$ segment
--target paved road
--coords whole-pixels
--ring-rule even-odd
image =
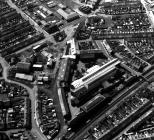
[[[93,126],[102,119],[103,116],[110,113],[111,110],[114,109],[115,106],[120,103],[121,99],[122,100],[131,94],[134,94],[136,88],[137,89],[140,85],[144,84],[142,83],[147,81],[142,80],[144,81],[140,81],[134,84],[130,87],[129,87],[122,92],[120,96],[116,99],[116,101],[111,103],[109,107],[108,107],[101,113],[89,123],[87,124],[78,132],[70,139],[73,140],[81,140],[82,137],[83,139],[84,134],[89,130],[89,126]],[[154,75],[154,71],[152,70],[145,75],[143,76],[147,79],[149,79]]]
[[[152,28],[154,28],[154,15],[151,8],[150,7],[149,3],[145,0],[141,0],[141,2],[143,6],[146,10],[146,14],[148,15],[149,19],[150,23],[151,21]]]
[[[21,15],[24,19],[29,21],[30,24],[34,26],[35,29],[39,32],[44,34],[45,38],[46,39],[41,40],[26,47],[16,52],[17,53],[19,53],[28,49],[31,48],[31,47],[36,45],[42,42],[47,41],[52,41],[52,43],[56,44],[56,43],[52,35],[49,34],[44,30],[32,19],[27,15],[19,8],[13,3],[12,2],[11,0],[7,0],[7,1],[11,8],[12,7],[14,10],[15,8],[17,12],[21,14]]]
[[[28,91],[30,96],[29,96],[31,100],[31,106],[32,116],[31,114],[32,118],[32,134],[36,135],[37,136],[37,140],[46,140],[46,138],[41,132],[38,126],[37,125],[35,119],[34,121],[35,111],[35,99],[36,99],[35,97],[34,90],[37,90],[35,89],[37,87],[33,86],[36,87],[33,89],[32,89],[25,85],[21,83],[13,81],[8,79],[7,77],[9,66],[7,62],[1,57],[0,58],[0,62],[3,68],[3,77],[5,80],[5,81],[9,83],[13,83],[19,85],[23,87]]]
[[[120,101],[127,97],[129,95],[134,93],[132,91],[136,89],[142,82],[139,82],[135,84],[130,87],[129,87],[122,92],[120,96],[116,99],[116,101],[111,103],[109,107],[108,107],[102,112],[97,116],[90,122],[87,124],[78,132],[70,139],[73,140],[81,140],[86,132],[89,130],[89,126],[95,126],[93,125],[97,124],[97,122],[101,121],[104,116],[105,115],[110,113],[110,111],[114,109],[116,105],[120,103]]]
[[[0,56],[0,62],[3,68],[3,77],[6,81],[10,83],[14,83],[19,85],[27,89],[29,93],[32,105],[32,135],[33,133],[36,137],[37,135],[37,140],[46,140],[46,138],[41,132],[39,128],[36,123],[35,116],[36,109],[35,106],[35,102],[36,98],[35,96],[37,91],[37,87],[35,84],[33,89],[32,89],[25,85],[21,83],[17,82],[7,79],[7,77],[9,66],[7,62],[2,58]],[[57,44],[54,39],[52,34],[50,35],[39,26],[35,22],[34,20],[29,17],[19,8],[14,4],[13,4],[11,0],[7,0],[8,4],[13,8],[16,9],[17,12],[20,13],[25,20],[29,20],[30,24],[34,26],[36,30],[44,34],[45,37],[46,38],[40,41],[30,45],[16,52],[17,53],[23,52],[24,51],[30,48],[34,45],[36,45],[42,42],[47,41],[51,41],[55,44]],[[67,24],[67,26],[63,27],[63,30],[65,30],[67,37],[63,42],[59,43],[60,45],[64,47],[66,43],[67,40],[71,39],[74,33],[74,31],[73,29],[75,24],[80,23],[83,19],[84,21],[85,17],[83,17],[79,19]],[[55,83],[54,89],[55,97],[53,98],[57,99],[57,103],[59,104],[59,102],[57,92],[57,88]],[[59,136],[57,137],[59,137],[64,133],[64,129],[63,129]],[[60,118],[61,118],[60,120],[63,120],[62,115],[61,113]],[[65,122],[61,121],[62,125],[63,127]],[[58,108],[58,111],[61,112],[61,110],[62,109]],[[59,105],[58,105],[59,107],[61,106]]]

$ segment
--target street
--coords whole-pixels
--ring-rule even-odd
[[[35,102],[36,98],[35,97],[35,93],[34,91],[36,90],[36,86],[34,86],[34,89],[32,89],[25,85],[21,83],[13,81],[8,79],[7,77],[9,66],[7,62],[1,57],[0,58],[0,62],[3,68],[3,78],[4,78],[6,82],[16,84],[21,86],[25,88],[29,93],[29,97],[31,100],[31,111],[32,115],[31,113],[32,121],[32,134],[36,134],[34,135],[37,136],[37,140],[46,140],[46,138],[41,132],[39,128],[36,123],[35,118],[34,120],[35,112],[34,114],[35,110]]]

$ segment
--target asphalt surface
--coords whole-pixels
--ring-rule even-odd
[[[33,135],[37,137],[36,140],[47,140],[47,139],[42,133],[39,128],[39,127],[36,122],[36,116],[35,111],[36,113],[36,108],[35,104],[37,91],[37,85],[34,85],[34,88],[32,89],[25,85],[21,83],[10,80],[7,77],[9,66],[7,62],[1,57],[0,58],[0,63],[2,64],[3,70],[3,78],[7,81],[5,82],[14,83],[23,87],[26,88],[29,93],[31,101],[32,113],[31,118],[32,116],[32,129],[31,131]],[[16,52],[16,54],[20,53],[42,42],[46,41],[50,41],[55,44],[57,44],[54,39],[52,34],[49,34],[45,31],[39,26],[38,26],[36,22],[28,16],[10,0],[7,0],[8,4],[13,8],[16,9],[17,12],[21,14],[23,18],[29,21],[31,25],[34,25],[34,28],[41,33],[43,33],[45,37],[45,39],[41,40],[26,47]],[[63,135],[66,130],[66,125],[65,127],[63,117],[62,115],[60,106],[58,97],[56,83],[55,84],[53,87],[54,99],[57,105],[56,105],[57,107],[56,108],[58,112],[58,116],[60,119],[61,124],[62,128],[57,138],[56,138],[57,140]],[[66,39],[62,42],[59,43],[60,46],[65,46],[66,40],[67,40],[71,39],[74,34],[74,28],[76,28],[72,25],[75,25],[82,21],[86,17],[81,17],[83,18],[79,18],[79,19],[67,24],[67,26],[62,28],[64,29],[67,35]],[[15,131],[17,130],[13,130],[11,131]],[[51,95],[51,92],[50,93]]]
[[[35,111],[35,100],[36,100],[35,96],[35,92],[33,92],[37,89],[36,88],[34,85],[34,89],[32,89],[25,85],[21,83],[10,80],[7,78],[9,66],[7,62],[1,57],[0,58],[0,62],[3,68],[3,78],[4,78],[6,82],[16,84],[21,86],[25,88],[29,93],[29,97],[31,100],[31,111],[32,115],[31,113],[32,121],[32,134],[33,134],[38,138],[35,140],[46,140],[46,138],[41,132],[38,126],[37,125],[35,119],[34,121]]]
[[[36,123],[35,116],[35,110],[36,112],[35,104],[36,98],[35,96],[37,91],[37,87],[35,84],[33,89],[32,89],[25,85],[18,82],[17,82],[7,79],[7,74],[9,67],[9,66],[6,61],[2,58],[0,56],[0,63],[2,64],[3,70],[3,77],[6,81],[10,83],[14,83],[19,85],[27,89],[29,93],[32,105],[32,134],[38,137],[37,138],[36,140],[46,140],[46,138],[41,132],[39,128]],[[21,14],[22,15],[24,19],[29,20],[31,25],[34,25],[35,29],[44,34],[45,37],[46,38],[42,40],[26,47],[16,52],[17,53],[19,53],[26,50],[27,49],[31,48],[32,46],[44,41],[52,41],[55,45],[56,43],[52,35],[50,35],[46,32],[39,26],[29,17],[21,10],[9,0],[8,0],[8,4],[13,8],[17,10],[17,12]],[[72,138],[72,140],[81,140],[82,137],[84,133],[88,130],[90,125],[94,125],[97,122],[102,118],[102,114],[106,112],[111,108],[115,106],[114,105],[122,100],[131,90],[135,89],[138,85],[134,85],[133,88],[134,89],[126,89],[129,91],[125,91],[122,96],[119,97],[116,102],[110,105],[110,108],[108,108],[100,114],[100,115],[93,119],[93,121],[89,123],[84,127],[77,133]],[[60,43],[63,47],[64,46],[66,42],[66,40],[69,40],[73,35],[73,25],[80,23],[81,21],[85,19],[85,17],[83,17],[79,19],[67,25],[67,26],[69,25],[69,27],[64,27],[64,29],[67,35],[67,37],[64,41]],[[56,83],[53,87],[53,90],[55,97],[54,97],[57,103],[58,108],[58,112],[61,112],[58,97]],[[141,0],[141,1],[146,9],[148,15],[152,24],[154,27],[154,15],[153,17],[144,3],[144,0]],[[72,0],[57,0],[63,2],[70,6],[71,6],[72,2]],[[62,119],[62,114],[59,114],[61,121]],[[64,132],[62,130],[59,136],[59,138],[62,133]],[[63,121],[61,125],[64,126],[64,122]]]

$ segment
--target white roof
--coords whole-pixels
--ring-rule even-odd
[[[98,70],[100,67],[99,65],[96,65],[92,67],[88,69],[87,68],[87,73],[91,73]]]
[[[40,64],[34,64],[33,67],[42,67],[44,65]]]
[[[75,43],[74,39],[72,39],[68,41],[67,42],[68,45],[70,42],[71,46],[70,51],[71,55],[75,55],[77,53],[75,45]]]

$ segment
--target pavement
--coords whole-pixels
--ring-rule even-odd
[[[7,0],[7,2],[10,6],[11,7],[15,9],[16,9],[17,12],[21,14],[21,15],[24,19],[29,21],[31,25],[33,25],[35,29],[39,32],[44,34],[45,38],[46,39],[41,40],[26,47],[16,52],[17,53],[19,53],[28,49],[31,48],[31,47],[36,45],[42,42],[48,41],[52,41],[53,44],[57,44],[56,43],[52,35],[47,33],[47,32],[40,27],[34,20],[27,15],[19,8],[13,3],[12,2],[11,0]]]
[[[32,116],[31,114],[32,120],[32,128],[31,133],[38,138],[35,139],[37,140],[47,140],[47,138],[42,134],[36,121],[36,106],[35,106],[37,90],[37,85],[34,85],[33,89],[21,83],[11,80],[10,81],[7,77],[9,68],[10,67],[8,63],[1,57],[0,58],[0,62],[3,68],[3,77],[1,78],[5,79],[5,81],[9,83],[13,83],[19,85],[23,87],[28,91],[30,96],[29,97],[31,100],[31,108]],[[16,54],[20,53],[36,45],[46,41],[52,41],[53,44],[57,44],[54,39],[52,34],[49,34],[45,31],[32,19],[27,15],[10,0],[7,0],[7,2],[12,8],[16,9],[17,12],[21,14],[21,15],[24,19],[29,21],[31,25],[33,25],[35,29],[39,32],[44,34],[45,38],[46,39],[41,40],[26,47],[16,52]],[[56,82],[54,86],[52,84],[53,90],[52,90],[54,94],[52,96],[54,95],[54,99],[56,103],[56,109],[58,113],[58,117],[60,118],[60,121],[62,128],[65,128],[65,129],[60,129],[62,130],[61,131],[56,139],[60,139],[61,135],[62,135],[65,133],[66,129],[64,123],[64,120],[62,115],[59,101],[57,91],[57,89]],[[66,39],[62,42],[58,43],[61,44],[59,45],[64,47],[66,43],[67,40],[72,39],[70,38],[74,35],[74,31],[75,25],[82,21],[86,17],[82,17],[70,23],[67,23],[67,26],[63,27],[63,31],[64,29],[67,35]],[[15,131],[17,130],[13,130],[11,131]],[[50,93],[51,95],[51,90]]]
[[[32,116],[31,114],[32,120],[32,129],[31,131],[33,135],[37,137],[36,140],[47,140],[47,139],[42,133],[39,128],[39,127],[36,122],[36,106],[35,106],[37,90],[37,86],[35,84],[33,88],[33,89],[21,83],[10,80],[7,78],[9,67],[10,67],[8,63],[1,57],[0,58],[0,62],[3,68],[3,77],[7,83],[13,83],[19,85],[23,87],[28,91],[30,96],[29,97],[31,100],[31,108]],[[49,34],[39,26],[38,25],[36,22],[27,15],[10,0],[7,0],[8,4],[13,8],[16,9],[17,12],[21,14],[24,19],[29,21],[31,25],[33,25],[35,29],[41,33],[43,33],[45,37],[45,39],[30,45],[16,52],[17,53],[23,52],[24,51],[42,42],[47,41],[52,41],[52,43],[57,44],[54,39],[52,34]],[[53,95],[50,95],[54,97],[55,98],[53,98],[56,103],[56,109],[59,115],[58,116],[60,119],[60,121],[62,128],[65,128],[65,129],[62,129],[61,130],[57,138],[57,140],[60,139],[61,135],[63,135],[64,134],[66,130],[66,128],[64,124],[64,121],[61,110],[58,96],[57,91],[57,86],[55,82],[55,84],[51,86],[53,87],[52,89]],[[67,26],[62,29],[66,31],[67,37],[63,42],[59,43],[61,46],[65,46],[67,40],[71,39],[71,38],[74,34],[74,29],[72,28],[76,28],[72,25],[75,25],[79,23],[87,17],[87,15],[84,15],[84,16],[72,22],[67,24]],[[85,128],[80,131],[86,131],[86,129]],[[80,134],[78,133],[74,136],[78,136]],[[80,14],[81,14],[80,11],[76,11]],[[68,4],[68,0],[64,0],[67,2]],[[74,140],[77,138],[73,139]],[[50,93],[51,94],[51,90]],[[76,8],[77,10],[77,7]]]
[[[135,122],[133,122],[123,130],[120,134],[116,136],[113,140],[117,140],[118,138],[124,134],[128,135],[127,134],[128,130],[129,130],[134,126],[140,122],[144,119],[149,115],[150,115],[150,112],[151,114],[154,110],[152,107],[150,110],[149,110],[138,118]]]
[[[117,101],[111,102],[112,103],[108,105],[110,106],[108,107],[102,112],[97,116],[95,118],[94,117],[92,121],[87,124],[79,131],[74,135],[73,136],[70,140],[81,140],[86,133],[89,129],[89,126],[93,126],[102,120],[103,116],[109,114],[115,107],[116,106],[124,99],[128,96],[134,94],[134,91],[135,93],[137,89],[147,83],[147,81],[143,80],[140,81],[134,84],[130,87],[126,88],[118,97],[116,100]],[[143,76],[145,77],[145,78],[149,80],[151,80],[152,79],[154,74],[154,70],[152,70]]]
[[[75,27],[73,26],[83,21],[83,19],[84,21],[86,17],[80,17],[80,18],[69,23],[66,24],[68,25],[66,25],[61,29],[64,30],[66,32],[67,36],[65,40],[59,43],[56,42],[53,36],[53,34],[49,34],[44,30],[30,17],[26,14],[19,8],[13,3],[12,2],[11,0],[7,0],[7,1],[10,6],[11,7],[15,9],[16,9],[17,12],[21,14],[21,15],[24,19],[29,21],[31,25],[33,25],[35,29],[41,33],[43,33],[45,37],[45,39],[39,41],[30,45],[29,45],[26,47],[16,52],[16,54],[17,54],[26,50],[32,47],[33,46],[34,46],[41,43],[41,42],[50,41],[54,44],[52,45],[57,44],[61,44],[59,45],[64,47],[66,42],[66,40],[72,39],[71,38],[74,34],[74,29]]]
[[[33,134],[38,138],[35,140],[47,140],[47,139],[41,132],[39,128],[36,123],[35,118],[34,120],[35,112],[35,100],[36,100],[35,96],[35,92],[33,92],[37,89],[35,89],[36,87],[34,86],[34,89],[32,89],[25,85],[21,83],[10,80],[7,78],[9,66],[7,62],[1,57],[0,58],[0,62],[3,68],[3,78],[4,78],[6,82],[16,84],[21,86],[25,88],[29,93],[29,97],[31,100],[31,109],[32,109],[31,111],[32,115],[31,113],[32,121],[32,134]]]
[[[150,8],[150,4],[146,1],[148,0],[141,0],[141,2],[143,6],[146,10],[146,13],[149,18],[150,23],[151,21],[152,28],[154,28],[154,15],[152,9]]]

